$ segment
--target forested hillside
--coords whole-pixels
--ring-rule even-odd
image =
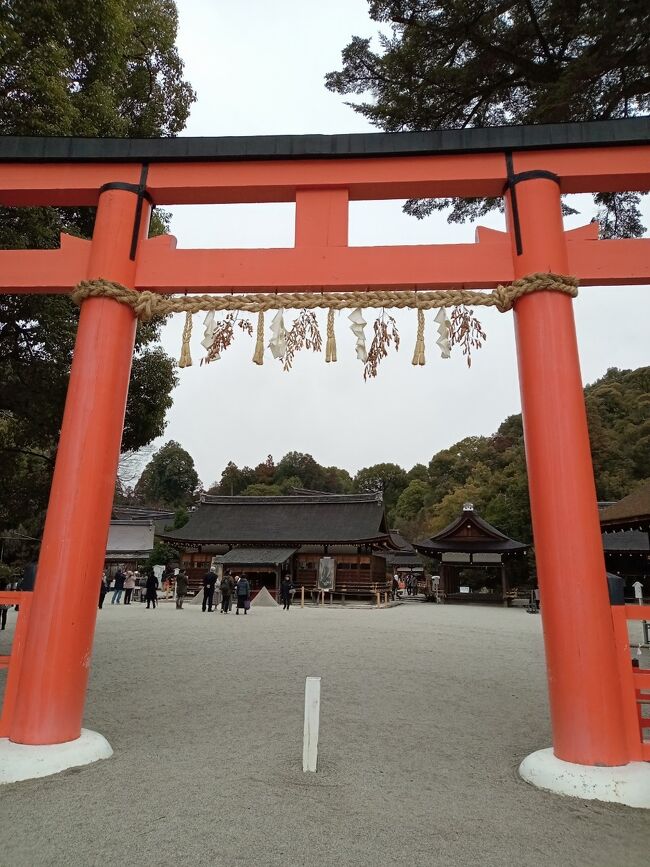
[[[390,523],[410,538],[432,534],[451,521],[466,501],[471,501],[484,517],[510,536],[525,542],[531,541],[531,530],[521,415],[508,417],[492,436],[468,437],[433,456],[428,465],[418,464],[408,471],[390,462],[361,469],[353,478],[346,470],[335,467],[323,467],[310,455],[291,451],[276,464],[271,456],[254,468],[239,468],[232,462],[227,465],[218,481],[209,488],[209,493],[255,495],[277,495],[287,493],[293,487],[339,492],[383,490]],[[626,495],[642,480],[650,476],[650,366],[631,371],[612,369],[585,390],[598,496],[600,500],[615,500]]]

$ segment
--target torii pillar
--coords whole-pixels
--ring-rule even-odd
[[[618,786],[626,786],[637,770],[629,761],[621,703],[615,640],[609,598],[571,297],[557,292],[536,292],[519,298],[513,306],[528,476],[547,665],[553,748],[532,753],[520,766],[522,777],[538,786],[565,794],[601,797],[605,800],[617,800],[606,795]],[[562,217],[559,181],[548,172],[531,172],[512,181],[506,200],[516,279],[535,272],[570,273]]]
[[[121,441],[137,322],[132,309],[110,298],[89,298],[82,305],[34,593],[15,709],[9,733],[10,744],[31,745],[30,750],[15,748],[16,763],[28,761],[49,773],[110,756],[113,751],[102,735],[81,729],[91,657],[100,587]],[[116,184],[100,193],[87,279],[103,278],[134,287],[137,241],[147,235],[150,209],[135,185]],[[27,771],[16,779],[38,775]]]

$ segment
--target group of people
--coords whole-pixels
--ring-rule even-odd
[[[110,604],[120,604],[124,593],[124,605],[130,605],[134,589],[138,587],[143,591],[147,609],[155,609],[158,601],[159,580],[152,570],[146,577],[140,575],[138,571],[125,570],[120,566],[112,579],[104,572],[101,578],[98,608],[102,608],[107,593],[112,587],[113,593]],[[183,570],[175,577],[176,591],[176,608],[182,608],[184,599],[187,594],[188,586],[188,576]]]
[[[401,578],[396,572],[393,576],[392,581],[391,593],[393,601],[400,595],[403,590],[406,590],[407,595],[417,595],[418,591],[418,581],[417,576],[410,572],[405,578]]]
[[[202,612],[218,610],[225,615],[230,612],[235,601],[237,616],[242,610],[245,615],[250,610],[251,596],[251,585],[246,576],[233,575],[228,571],[221,579],[213,568],[203,577]],[[144,577],[137,571],[125,570],[120,566],[112,579],[104,572],[101,578],[98,608],[102,608],[107,593],[113,589],[111,604],[120,605],[124,593],[124,605],[130,605],[134,589],[138,587],[143,591],[147,609],[156,607],[158,599],[159,580],[153,572]],[[188,575],[183,569],[174,577],[176,608],[181,610],[188,591]],[[282,580],[279,594],[284,610],[289,610],[295,587],[289,575],[285,575]],[[163,579],[163,587],[169,586],[169,578]]]
[[[203,589],[202,612],[211,612],[219,607],[219,596],[221,601],[220,613],[228,614],[232,607],[233,597],[236,597],[236,615],[242,610],[245,615],[250,608],[251,587],[247,577],[237,575],[233,577],[230,572],[226,573],[223,578],[219,578],[213,568],[203,578]],[[280,586],[280,599],[283,604],[283,610],[289,610],[294,586],[289,575],[285,575]]]
[[[203,578],[203,589],[202,612],[211,612],[218,608],[220,613],[227,614],[232,609],[233,595],[236,599],[236,614],[239,615],[241,609],[245,615],[250,608],[251,586],[246,576],[233,576],[228,571],[222,578],[218,577],[213,568]],[[215,594],[217,598],[215,605]]]

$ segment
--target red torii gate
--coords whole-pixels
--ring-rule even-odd
[[[59,250],[0,250],[0,293],[69,293],[78,281],[104,278],[134,289],[164,293],[469,288],[492,288],[537,271],[575,275],[582,286],[650,283],[650,240],[598,240],[597,224],[564,232],[560,194],[650,189],[650,124],[647,117],[598,123],[364,135],[145,140],[0,138],[0,203],[4,206],[98,206],[92,242],[64,235]],[[514,315],[530,493],[542,605],[555,757],[570,763],[591,766],[622,766],[635,759],[650,759],[648,748],[630,747],[629,727],[622,704],[612,615],[609,603],[571,299],[561,293],[541,291],[517,300]],[[19,672],[14,670],[0,733],[16,744],[60,744],[79,738],[96,620],[98,586],[108,531],[136,326],[133,310],[109,298],[88,298],[82,307],[38,571]],[[478,228],[476,244],[368,247],[347,247],[349,200],[505,195],[508,233]],[[151,205],[280,201],[296,202],[295,246],[290,249],[176,250],[172,236],[146,239]]]

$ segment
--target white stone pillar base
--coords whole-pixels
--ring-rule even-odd
[[[650,762],[632,762],[625,766],[609,767],[599,767],[569,763],[555,757],[552,748],[535,751],[523,760],[519,768],[519,774],[526,781],[537,787],[554,793],[583,799],[619,803],[632,807],[650,809]]]
[[[101,759],[109,758],[113,753],[111,746],[101,734],[90,730],[82,729],[80,737],[74,741],[51,745],[25,745],[13,743],[6,738],[0,739],[0,784],[3,784],[53,775],[69,768],[86,765]]]

